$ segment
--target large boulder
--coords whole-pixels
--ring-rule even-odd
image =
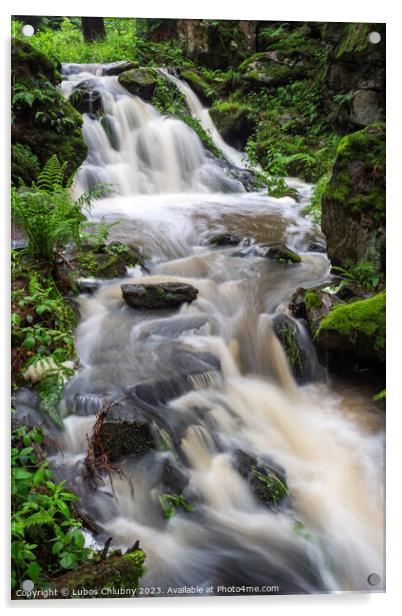
[[[339,144],[331,178],[327,185],[322,201],[322,227],[327,239],[328,255],[333,264],[345,268],[349,264],[370,261],[377,272],[384,272],[385,266],[385,128],[383,124],[369,126],[362,130],[343,137]]]
[[[253,133],[256,127],[256,120],[252,115],[250,110],[244,103],[227,101],[221,101],[212,106],[209,111],[211,117],[225,141],[234,147],[240,150],[244,149],[248,139]]]
[[[384,364],[385,356],[386,295],[384,291],[366,299],[354,301],[348,304],[335,307],[321,322],[316,332],[315,339],[316,344],[319,348],[329,352],[351,352],[357,360],[360,360],[367,364]]]
[[[12,157],[11,165],[12,181],[17,185],[21,180],[26,184],[30,184],[38,172],[54,153],[61,162],[67,162],[66,174],[72,174],[86,158],[87,148],[82,135],[82,117],[64,97],[57,87],[61,80],[58,65],[24,41],[13,39],[11,52],[12,66]]]
[[[141,68],[137,68],[122,72],[118,78],[119,83],[131,93],[145,100],[151,100],[157,84],[157,78],[158,74],[154,68]]]
[[[184,303],[189,303],[195,300],[198,294],[198,290],[191,285],[179,282],[147,283],[143,284],[139,283],[123,284],[121,286],[123,297],[127,304],[131,307],[140,310],[150,310],[164,308],[176,308]]]
[[[140,456],[146,453],[155,447],[155,439],[152,432],[151,423],[132,403],[125,402],[111,407],[103,421],[101,423],[98,435],[103,449],[106,453],[109,460],[114,461],[128,455]]]

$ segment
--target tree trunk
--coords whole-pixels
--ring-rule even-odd
[[[92,42],[96,40],[106,40],[106,32],[104,24],[104,17],[81,17],[82,25],[82,29],[84,38],[86,42]]]

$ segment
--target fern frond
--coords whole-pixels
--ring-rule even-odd
[[[31,515],[25,519],[25,526],[28,527],[37,526],[41,526],[53,523],[53,518],[47,511],[41,510]]]
[[[56,193],[65,189],[64,184],[64,180],[67,163],[65,161],[62,165],[55,153],[45,164],[37,179],[36,186],[39,190],[51,193]]]

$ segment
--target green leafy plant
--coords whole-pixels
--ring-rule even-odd
[[[72,199],[70,191],[72,179],[65,180],[66,163],[61,164],[54,154],[45,165],[30,189],[17,189],[12,186],[11,197],[12,214],[17,223],[21,226],[27,237],[28,241],[26,251],[31,258],[46,262],[52,265],[57,257],[60,257],[62,249],[71,243],[79,246],[81,239],[81,232],[85,218],[82,210],[90,204],[91,199],[98,198],[106,189],[98,185],[83,195],[76,202]]]
[[[285,484],[281,481],[277,475],[270,473],[260,472],[254,464],[251,469],[254,477],[259,481],[264,484],[270,493],[270,498],[275,506],[284,496],[288,496],[289,492]]]
[[[49,586],[48,578],[57,576],[68,570],[76,568],[87,561],[93,552],[85,547],[85,541],[80,522],[75,518],[71,508],[77,497],[64,488],[64,482],[57,484],[53,481],[53,473],[48,467],[48,463],[42,448],[44,435],[40,428],[29,429],[25,427],[19,427],[12,432],[11,465],[11,490],[12,512],[11,528],[12,588],[19,588],[24,579],[31,579],[37,588]]]
[[[372,291],[376,289],[379,284],[381,279],[372,262],[367,261],[363,261],[354,265],[352,262],[347,263],[345,268],[333,266],[333,270],[339,274],[348,281],[353,281],[360,285],[368,291]]]
[[[191,512],[196,509],[187,501],[183,495],[178,495],[165,493],[159,496],[159,500],[165,516],[168,519],[172,518],[176,513],[177,508],[181,507],[187,512]]]

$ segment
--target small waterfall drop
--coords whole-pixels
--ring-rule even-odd
[[[199,120],[205,131],[210,134],[213,141],[217,148],[223,153],[227,160],[239,168],[248,169],[247,158],[246,154],[237,150],[226,143],[217,129],[211,117],[207,108],[203,106],[200,100],[196,94],[184,80],[180,79],[165,69],[159,69],[162,74],[180,90],[185,97],[189,109],[193,117]]]
[[[128,93],[119,83],[117,77],[104,75],[99,65],[83,65],[81,74],[76,65],[63,65],[66,78],[63,89],[67,97],[83,83],[89,82],[93,92],[101,99],[102,114],[84,113],[83,135],[88,146],[88,156],[78,175],[76,192],[81,193],[97,183],[108,183],[120,195],[184,193],[243,192],[244,188],[241,182],[231,177],[225,171],[204,148],[197,134],[181,120],[160,114],[152,105]]]

